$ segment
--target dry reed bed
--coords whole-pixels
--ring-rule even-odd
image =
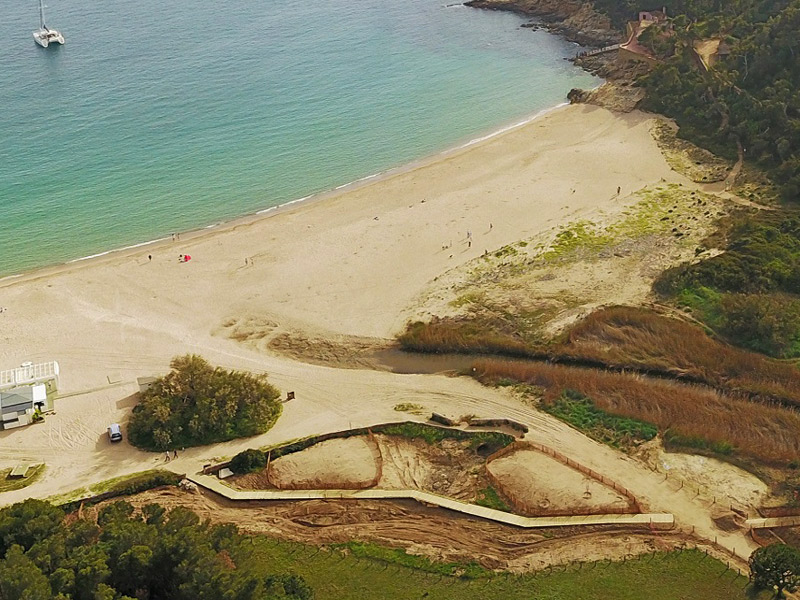
[[[782,407],[751,402],[726,396],[714,390],[700,386],[650,378],[638,374],[620,373],[534,362],[528,363],[489,359],[475,361],[473,375],[485,383],[494,383],[500,380],[510,380],[540,387],[545,390],[545,401],[552,401],[567,389],[575,390],[591,398],[598,408],[616,415],[638,419],[654,424],[663,432],[667,430],[682,437],[702,439],[714,443],[731,443],[739,453],[770,463],[784,463],[800,456],[800,414]]]
[[[711,338],[699,326],[644,309],[628,307],[612,307],[593,312],[567,331],[564,342],[538,347],[528,343],[496,321],[445,318],[411,324],[398,339],[406,350],[434,353],[453,352],[469,354],[487,354],[536,359],[544,359],[642,371],[709,385],[725,391],[745,394],[759,400],[775,400],[785,404],[800,407],[800,370],[794,364],[775,360],[762,355],[733,347]]]
[[[677,319],[665,317],[643,309],[627,307],[612,307],[591,313],[569,331],[568,342],[555,350],[554,355],[601,362],[612,367],[624,367],[653,370],[693,379],[719,388],[773,398],[800,407],[800,370],[793,364],[778,361],[724,344],[708,336],[700,327]]]

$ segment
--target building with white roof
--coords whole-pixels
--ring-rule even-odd
[[[46,412],[53,409],[53,399],[57,392],[59,369],[58,362],[53,362],[34,364],[30,362],[23,363],[20,367],[0,372],[0,429],[9,429],[32,423],[35,412]]]

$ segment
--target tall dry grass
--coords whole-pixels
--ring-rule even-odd
[[[551,343],[546,347],[529,343],[502,323],[484,319],[435,319],[428,323],[415,322],[398,338],[404,349],[416,352],[482,354],[538,359],[619,369],[628,369],[705,384],[727,392],[744,394],[756,400],[774,401],[800,407],[800,370],[794,364],[775,360],[759,354],[730,346],[712,338],[699,326],[644,309],[628,307],[612,307],[593,312],[568,330],[565,341]]]
[[[601,362],[611,367],[650,370],[698,381],[728,391],[745,393],[800,406],[800,370],[793,364],[774,360],[759,354],[739,349],[720,342],[707,335],[700,327],[684,321],[663,316],[644,309],[625,307],[613,307],[594,312],[571,328],[568,335],[568,341],[553,350],[553,356]]]
[[[408,325],[405,332],[397,338],[404,350],[419,352],[434,353],[495,354],[508,356],[533,357],[533,349],[512,332],[500,330],[496,324],[482,319],[455,318],[435,318],[429,322],[415,322]]]
[[[473,363],[473,375],[485,383],[509,380],[541,387],[545,390],[545,401],[552,401],[568,389],[576,390],[588,397],[601,409],[612,414],[633,418],[654,424],[663,432],[667,431],[682,437],[706,440],[712,445],[732,444],[737,453],[775,464],[784,464],[800,456],[800,414],[786,408],[739,400],[701,386],[651,378],[636,373],[619,373],[543,363],[485,359]]]

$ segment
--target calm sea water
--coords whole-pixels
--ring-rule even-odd
[[[563,59],[575,53],[575,46],[545,33],[518,28],[523,19],[514,15],[447,6],[440,0],[328,0],[324,2],[246,0],[165,2],[158,0],[48,0],[47,23],[65,33],[67,45],[46,50],[35,45],[30,32],[38,26],[37,0],[14,0],[0,8],[0,276],[60,262],[218,222],[312,194],[437,152],[563,101],[570,87],[596,85],[595,80]]]

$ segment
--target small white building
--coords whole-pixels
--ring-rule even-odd
[[[54,362],[34,364],[29,362],[23,363],[20,367],[0,372],[0,429],[9,429],[30,424],[36,411],[45,412],[53,409],[53,399],[57,391],[59,371],[58,362]]]

